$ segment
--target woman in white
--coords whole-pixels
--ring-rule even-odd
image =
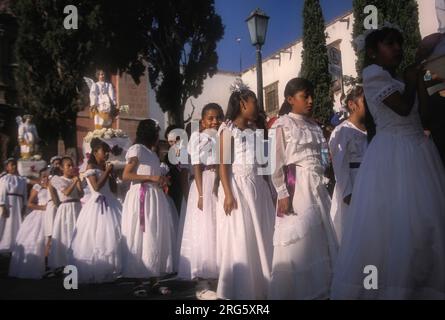
[[[291,107],[289,114],[281,117],[273,124],[276,144],[276,169],[272,175],[272,181],[278,194],[277,213],[273,243],[274,249],[272,272],[268,298],[276,300],[288,299],[328,299],[331,282],[333,266],[337,251],[337,241],[329,213],[331,202],[327,189],[324,184],[324,172],[328,164],[322,157],[322,149],[327,146],[321,129],[316,122],[311,119],[313,87],[308,80],[300,78],[294,78],[287,83],[284,94],[286,101]]]
[[[49,197],[47,189],[49,171],[45,168],[40,171],[40,180],[39,184],[35,184],[32,189],[28,203],[28,208],[33,210],[25,218],[18,232],[11,259],[9,271],[9,276],[14,277],[28,279],[40,279],[43,275],[45,271],[45,247],[44,224],[44,215]]]
[[[366,39],[366,58],[368,65],[363,71],[363,86],[368,107],[376,126],[376,133],[368,147],[355,180],[346,228],[337,261],[332,289],[332,299],[445,299],[445,172],[434,143],[425,136],[419,115],[417,96],[424,92],[423,71],[417,66],[408,67],[405,71],[405,82],[398,80],[395,73],[402,60],[403,35],[397,29],[385,27],[371,32]]]
[[[5,161],[5,165],[7,174],[0,179],[0,253],[11,252],[17,236],[20,227],[22,223],[22,217],[26,206],[27,192],[27,182],[26,178],[19,176],[17,170],[17,162],[14,158],[10,158]]]
[[[56,189],[60,202],[54,222],[50,253],[48,261],[50,268],[54,269],[63,267],[68,264],[68,252],[72,239],[77,218],[81,209],[80,199],[83,194],[81,183],[79,177],[74,175],[73,164],[72,158],[65,157],[61,159],[63,176],[54,176],[51,180],[52,186]]]
[[[127,164],[124,169],[123,179],[132,183],[124,202],[122,214],[123,260],[123,266],[122,273],[124,277],[133,278],[152,278],[153,288],[162,294],[170,294],[169,288],[160,287],[157,281],[157,277],[173,272],[174,264],[173,257],[175,248],[174,244],[175,234],[174,225],[172,219],[171,207],[163,190],[167,183],[167,179],[161,175],[160,161],[156,153],[151,150],[158,142],[160,129],[156,121],[149,119],[140,121],[137,130],[135,144],[127,150],[126,158]]]
[[[249,127],[249,122],[254,123],[258,115],[257,99],[254,93],[243,86],[239,85],[233,88],[233,92],[230,98],[226,115],[226,121],[219,128],[221,162],[219,168],[221,183],[218,191],[217,220],[218,261],[219,273],[217,292],[217,297],[223,299],[265,299],[270,278],[272,255],[272,244],[274,217],[274,208],[269,188],[267,183],[263,176],[259,175],[259,168],[255,160],[255,131]]]
[[[188,146],[195,177],[190,189],[184,223],[181,243],[178,273],[178,277],[188,280],[201,280],[199,284],[202,288],[197,294],[199,299],[213,284],[213,280],[218,278],[218,273],[216,257],[216,208],[217,198],[214,192],[214,187],[218,169],[217,162],[216,142],[217,132],[223,118],[223,110],[218,104],[210,103],[203,107],[201,121],[203,132],[193,132]]]
[[[96,283],[111,282],[115,280],[121,271],[121,231],[120,227],[121,219],[121,205],[113,193],[110,186],[110,175],[113,169],[112,164],[106,164],[110,150],[108,144],[97,138],[91,140],[91,157],[88,161],[87,169],[85,172],[85,178],[91,191],[91,195],[79,214],[74,232],[69,255],[69,262],[77,267],[79,280],[80,283]]]
[[[330,139],[329,144],[336,182],[333,194],[331,210],[330,211],[339,243],[341,244],[342,232],[344,228],[347,215],[347,210],[350,203],[354,181],[367,147],[367,136],[365,124],[365,111],[363,86],[356,86],[347,95],[345,101],[346,107],[350,115],[348,119],[344,121],[333,130]]]

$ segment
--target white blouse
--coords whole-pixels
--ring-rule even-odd
[[[125,157],[128,164],[130,159],[135,157],[138,158],[138,162],[139,162],[136,173],[139,175],[143,175],[160,176],[162,172],[161,168],[161,164],[159,159],[156,153],[150,150],[142,144],[135,144],[129,148]]]
[[[47,188],[40,187],[42,186],[38,184],[36,184],[31,188],[37,192],[37,205],[42,206],[46,205],[49,199],[49,196]]]
[[[219,157],[219,150],[216,139],[217,131],[213,129],[214,130],[205,130],[200,133],[195,131],[191,136],[190,141],[188,145],[188,152],[191,157],[191,165],[203,164],[208,166],[217,164]]]
[[[271,134],[271,138],[275,139],[276,144],[275,148],[276,152],[276,168],[272,176],[272,181],[278,193],[278,200],[289,196],[285,181],[285,176],[283,170],[283,166],[293,164],[313,171],[321,175],[324,173],[328,163],[322,159],[322,155],[323,149],[327,149],[327,144],[322,131],[318,124],[309,118],[302,115],[292,113],[282,116],[275,121],[272,127]]]
[[[8,199],[8,194],[18,194],[23,196],[23,203],[26,203],[27,199],[27,179],[24,177],[16,175],[6,174],[0,180],[0,205],[6,204]]]
[[[333,130],[329,142],[329,147],[331,154],[336,182],[336,186],[338,187],[343,198],[351,194],[353,186],[353,174],[351,174],[350,163],[361,163],[367,147],[367,135],[366,131],[362,131],[349,121],[345,120]]]
[[[62,192],[67,189],[73,182],[73,180],[65,177],[63,176],[53,176],[51,180],[51,185],[56,189],[60,202],[63,202],[69,200],[78,199],[81,197],[80,196],[76,186],[71,193],[67,196]]]

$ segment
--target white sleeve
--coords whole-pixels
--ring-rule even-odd
[[[125,157],[127,163],[129,163],[130,159],[136,157],[139,159],[140,157],[140,149],[141,149],[140,145],[136,144],[132,146],[128,149],[128,150]]]
[[[0,205],[5,205],[7,202],[7,191],[6,184],[4,179],[0,179]]]
[[[270,137],[276,139],[275,150],[271,150],[276,153],[276,166],[274,171],[271,177],[272,182],[276,190],[277,194],[279,200],[284,198],[289,197],[289,193],[287,189],[283,167],[285,164],[285,149],[286,151],[285,143],[284,130],[282,126],[278,125],[271,130],[272,136]],[[272,132],[275,128],[275,132],[273,134]]]
[[[51,184],[57,191],[62,192],[66,189],[66,182],[65,184],[61,177],[57,176],[54,176],[51,180]]]
[[[336,186],[340,191],[342,198],[343,199],[352,193],[352,184],[349,165],[348,143],[347,132],[344,128],[339,128],[339,130],[334,130],[329,141],[329,146],[331,154],[333,167],[336,181]]]
[[[379,104],[396,91],[400,91],[400,86],[395,79],[391,76],[389,72],[385,70],[381,67],[376,65],[371,65],[363,70],[363,86],[366,98]]]

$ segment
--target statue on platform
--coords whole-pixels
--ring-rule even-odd
[[[24,115],[23,118],[19,116],[16,119],[18,126],[18,140],[20,147],[20,153],[22,159],[29,159],[35,156],[37,152],[37,143],[40,141],[35,124],[32,121],[32,115]]]
[[[105,73],[103,70],[99,70],[95,73],[98,81],[96,82],[89,78],[85,77],[84,78],[88,85],[90,90],[90,112],[91,116],[94,120],[95,129],[111,128],[113,119],[118,113],[118,108],[116,108],[116,101],[114,89],[111,83],[105,81]]]

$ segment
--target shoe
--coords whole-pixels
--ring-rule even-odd
[[[201,291],[197,292],[196,293],[196,298],[199,300],[217,300],[217,296],[216,292],[208,289],[204,290]]]

